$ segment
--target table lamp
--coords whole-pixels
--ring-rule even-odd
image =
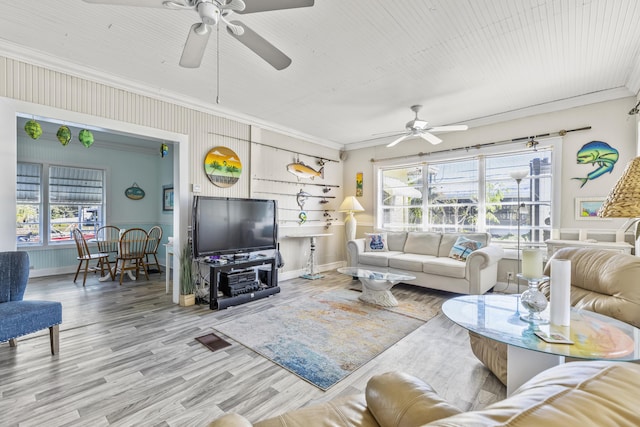
[[[635,224],[634,242],[635,240],[635,252],[636,256],[640,255],[640,157],[637,157],[628,163],[622,175],[614,187],[609,194],[599,211],[598,216],[604,218],[631,218],[630,223],[623,225],[627,230]]]
[[[356,229],[357,223],[353,214],[353,212],[359,212],[364,211],[364,209],[354,196],[347,196],[342,203],[338,209],[339,212],[345,212],[348,214],[344,220],[345,228],[345,234],[347,242],[355,239]]]

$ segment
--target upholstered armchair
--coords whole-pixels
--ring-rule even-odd
[[[62,307],[60,302],[33,300],[23,300],[29,276],[29,257],[27,252],[0,252],[0,342],[9,341],[10,347],[16,347],[18,337],[49,328],[50,333],[51,353],[56,354],[59,348],[59,325],[62,321]]]

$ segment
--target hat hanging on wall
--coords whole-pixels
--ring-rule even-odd
[[[25,123],[24,129],[25,131],[31,138],[35,140],[39,138],[42,134],[43,132],[41,126],[38,122],[33,119],[31,119]]]
[[[84,129],[79,132],[78,138],[81,143],[87,148],[89,148],[94,142],[94,137],[91,131],[87,130],[88,129]]]
[[[67,126],[63,125],[58,130],[56,134],[57,138],[62,145],[65,146],[70,142],[72,136],[70,130]]]

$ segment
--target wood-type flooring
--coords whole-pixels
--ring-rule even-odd
[[[469,347],[467,332],[440,314],[325,392],[232,340],[229,347],[212,352],[194,338],[210,333],[216,323],[285,303],[293,299],[335,288],[348,288],[358,283],[336,272],[329,272],[320,280],[295,279],[281,282],[281,294],[220,311],[211,311],[207,305],[180,307],[172,303],[170,295],[165,294],[164,274],[150,274],[150,281],[100,282],[92,274],[83,289],[81,280],[73,284],[73,274],[30,279],[25,299],[46,299],[63,302],[63,322],[60,328],[60,353],[54,356],[50,354],[47,330],[20,338],[16,348],[0,342],[0,426],[203,426],[226,412],[238,412],[253,422],[285,411],[347,394],[362,392],[372,375],[393,370],[400,370],[424,379],[451,403],[464,410],[483,407],[505,397],[505,388],[473,355]],[[437,307],[451,294],[402,285],[392,291]]]

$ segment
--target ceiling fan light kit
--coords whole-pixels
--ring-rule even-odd
[[[434,145],[440,144],[443,140],[436,136],[431,132],[439,132],[460,131],[467,130],[469,126],[463,125],[440,126],[434,127],[430,127],[427,121],[423,120],[418,117],[418,113],[422,107],[422,105],[414,105],[410,107],[415,114],[415,118],[412,120],[406,123],[405,128],[406,130],[396,139],[387,145],[387,147],[392,147],[404,140],[411,137],[419,137]]]

